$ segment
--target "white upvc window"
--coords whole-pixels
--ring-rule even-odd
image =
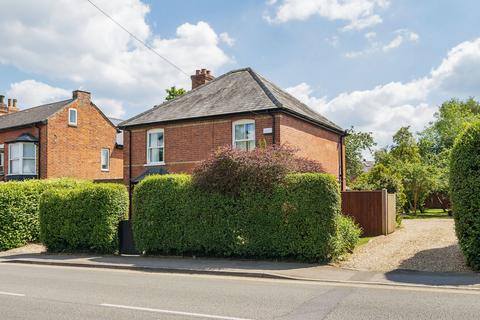
[[[35,175],[37,171],[36,164],[36,144],[29,142],[20,142],[16,143],[9,144],[9,149],[8,156],[9,160],[8,173],[11,175]]]
[[[255,149],[256,142],[255,137],[255,120],[246,119],[244,120],[240,120],[232,123],[232,144],[233,148],[243,150],[251,150]]]
[[[68,111],[68,124],[71,125],[76,126],[77,124],[77,110],[73,108],[69,108]]]
[[[164,129],[153,129],[148,131],[147,132],[147,165],[164,165]]]
[[[104,148],[102,149],[101,150],[101,171],[109,171],[110,165],[110,151],[108,148]]]
[[[3,174],[4,172],[4,145],[2,144],[0,144],[0,174]]]

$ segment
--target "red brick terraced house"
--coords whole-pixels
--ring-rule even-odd
[[[148,174],[171,172],[190,172],[220,146],[232,146],[236,148],[249,150],[255,148],[259,141],[264,141],[268,144],[286,144],[298,148],[300,156],[319,161],[327,172],[336,176],[344,189],[345,183],[345,151],[344,138],[346,134],[343,129],[316,112],[251,69],[246,68],[231,71],[215,79],[207,69],[198,70],[192,77],[192,90],[181,96],[156,106],[119,124],[119,127],[125,130],[124,157],[124,175],[125,183],[130,185],[137,182]]]
[[[26,179],[70,177],[100,181],[121,180],[123,176],[123,153],[122,146],[117,143],[117,128],[90,99],[91,93],[77,90],[73,92],[72,99],[43,105],[19,111],[14,100],[9,99],[7,106],[4,102],[4,97],[0,95],[0,180],[22,180]]]

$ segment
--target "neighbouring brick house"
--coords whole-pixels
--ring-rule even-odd
[[[77,90],[73,92],[72,99],[39,106],[19,111],[14,100],[12,105],[10,98],[8,105],[4,105],[4,97],[0,95],[0,180],[19,180],[37,178],[47,178],[72,177],[93,180],[118,180],[123,178],[123,152],[122,147],[116,143],[117,137],[117,128],[90,99],[91,93]]]
[[[148,174],[166,172],[190,172],[215,149],[221,146],[232,146],[236,148],[247,149],[255,148],[258,141],[264,141],[268,144],[288,144],[299,149],[299,155],[319,161],[327,172],[337,176],[343,187],[345,186],[345,152],[344,141],[345,131],[298,100],[249,68],[229,72],[215,79],[207,69],[198,70],[192,77],[192,90],[181,96],[153,108],[119,124],[119,127],[125,130],[124,169],[124,179],[127,184],[135,183]]]

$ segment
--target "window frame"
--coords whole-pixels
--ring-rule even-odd
[[[8,146],[8,176],[17,175],[37,175],[38,171],[37,164],[37,147],[36,143],[30,142],[17,142],[13,143],[9,143]],[[34,173],[25,173],[23,166],[24,160],[34,160]],[[24,149],[24,145],[33,145],[34,149],[34,157],[23,157]],[[11,159],[12,154],[11,150],[14,145],[18,145],[21,146],[19,153],[19,157]],[[10,162],[19,160],[19,172],[12,172],[12,167]]]
[[[256,124],[254,119],[240,119],[242,120],[233,121],[232,124],[232,147],[233,149],[237,149],[236,144],[236,142],[245,142],[252,141],[253,139],[254,145],[252,149],[247,149],[247,151],[255,150],[256,146]],[[235,136],[235,127],[238,125],[246,125],[249,124],[254,124],[253,137],[252,139],[239,139],[237,140]]]
[[[78,112],[76,108],[69,108],[68,111],[68,125],[73,126],[77,126],[78,122]],[[71,111],[74,111],[75,113],[75,122],[72,122],[71,119]]]
[[[146,136],[146,162],[145,166],[150,166],[165,165],[165,133],[163,128],[158,128],[154,129],[151,129],[147,131]],[[149,147],[150,143],[150,134],[154,134],[155,133],[162,133],[163,135],[163,145],[160,147],[151,148]],[[162,149],[162,161],[156,162],[150,162],[150,153],[152,149]]]
[[[5,172],[5,155],[4,144],[0,144],[0,175],[3,175]]]
[[[101,171],[104,172],[109,172],[110,170],[110,149],[108,148],[101,148],[100,166]],[[107,151],[107,168],[103,168],[103,159],[104,151]]]

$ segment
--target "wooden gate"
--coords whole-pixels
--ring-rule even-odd
[[[386,235],[395,231],[395,227],[396,223],[395,218],[395,194],[388,194],[385,188],[384,190],[367,191],[342,191],[342,213],[351,217],[363,228],[363,236],[371,236]]]

